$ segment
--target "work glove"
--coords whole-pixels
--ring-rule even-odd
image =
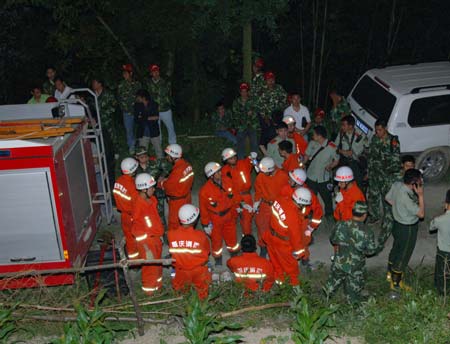
[[[314,231],[314,227],[313,229],[309,224],[307,227],[307,230],[305,231],[305,235],[309,237],[310,237],[313,231]]]
[[[261,201],[256,201],[254,204],[253,208],[253,212],[257,213],[258,212]]]
[[[250,156],[249,154],[250,159],[254,160],[257,159],[257,153],[255,152],[250,152]]]
[[[241,207],[251,213],[254,211],[253,207],[243,202],[241,203]]]
[[[204,226],[203,227],[204,230],[206,234],[210,236],[212,232],[213,228],[213,224],[210,222],[208,225]]]
[[[339,191],[336,195],[335,199],[336,203],[338,203],[342,202],[344,198],[343,197],[342,193],[340,192]]]
[[[239,208],[236,208],[236,212],[239,214],[243,212],[241,211],[243,211],[241,207],[237,207]]]

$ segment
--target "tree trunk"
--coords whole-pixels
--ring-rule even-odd
[[[252,78],[252,29],[251,22],[246,22],[243,27],[243,43],[242,47],[243,65],[243,70],[242,79],[246,82],[250,82]]]

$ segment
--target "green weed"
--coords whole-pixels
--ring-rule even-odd
[[[121,330],[119,329],[114,329],[106,323],[107,314],[102,311],[99,307],[99,303],[102,299],[106,291],[102,290],[96,299],[94,309],[89,312],[86,308],[79,304],[74,306],[77,311],[77,317],[75,323],[69,323],[64,326],[64,334],[59,338],[53,341],[52,344],[108,344],[113,343],[116,332]]]
[[[8,343],[12,336],[18,332],[19,328],[17,325],[17,320],[14,318],[13,313],[17,307],[15,306],[3,309],[0,310],[0,343]]]
[[[296,295],[292,307],[295,315],[295,319],[293,325],[293,329],[292,340],[297,344],[322,344],[326,339],[330,338],[330,331],[334,324],[332,316],[336,311],[336,307],[323,307],[319,305],[315,307],[311,307],[310,303],[303,291],[299,287],[295,287],[294,291]]]
[[[183,321],[184,325],[184,334],[189,344],[208,344],[213,343],[217,344],[236,343],[243,337],[239,335],[227,335],[219,337],[215,335],[224,331],[225,330],[237,330],[243,327],[237,323],[227,323],[219,319],[215,314],[211,313],[209,303],[200,301],[196,293],[191,293],[191,294],[187,308],[187,313]]]

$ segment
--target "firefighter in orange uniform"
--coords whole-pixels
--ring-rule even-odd
[[[117,179],[114,185],[113,193],[117,209],[121,214],[121,223],[123,232],[126,242],[126,246],[127,254],[129,259],[136,259],[139,255],[136,243],[131,233],[133,204],[138,195],[135,185],[134,176],[139,164],[134,158],[125,158],[121,163],[122,176]]]
[[[354,180],[353,172],[351,168],[346,166],[341,166],[343,167],[338,168],[336,172],[335,181],[337,181],[340,190],[335,199],[336,201],[336,207],[334,211],[334,218],[338,221],[348,221],[352,219],[352,211],[354,204],[358,201],[365,202],[365,196],[359,188]]]
[[[287,124],[288,126],[288,138],[292,139],[295,143],[295,152],[303,157],[305,154],[308,143],[302,135],[297,132],[296,133],[295,127],[296,129],[296,122],[293,116],[288,115],[283,117],[283,122]]]
[[[252,291],[259,291],[257,290],[269,291],[274,283],[274,272],[273,267],[270,261],[260,256],[256,252],[256,241],[253,235],[245,235],[241,240],[242,255],[233,257],[228,260],[227,265],[235,277],[235,281],[239,283],[243,283],[246,288]]]
[[[169,144],[165,150],[167,160],[174,165],[168,177],[160,180],[159,187],[165,191],[168,202],[169,209],[168,230],[172,230],[177,229],[179,225],[178,216],[178,212],[182,205],[191,203],[191,191],[194,179],[194,173],[191,165],[187,161],[182,158],[182,149],[180,145],[176,144]]]
[[[300,167],[300,155],[296,153],[293,152],[293,144],[289,141],[285,140],[280,142],[279,141],[278,147],[280,156],[284,157],[284,161],[282,165],[282,169],[286,172],[288,173],[290,171]]]
[[[279,197],[283,187],[288,184],[289,177],[285,171],[275,168],[275,164],[273,159],[269,157],[265,157],[261,161],[258,166],[260,172],[256,178],[255,183],[255,201],[254,203],[255,221],[258,231],[258,244],[260,247],[260,254],[263,258],[267,256],[267,251],[266,246],[262,240],[263,235],[270,227],[271,209],[272,203]]]
[[[299,284],[298,278],[300,273],[297,261],[304,256],[307,244],[307,240],[304,235],[306,228],[306,222],[301,221],[299,209],[303,206],[304,201],[302,198],[304,193],[309,193],[308,189],[300,187],[294,191],[291,199],[280,197],[276,199],[271,207],[270,229],[263,234],[263,239],[266,244],[270,259],[274,268],[276,284],[282,284],[288,277],[290,285],[294,286]]]
[[[225,165],[223,167],[221,173],[223,179],[229,179],[229,183],[232,185],[234,206],[240,215],[240,222],[243,234],[252,234],[252,229],[253,205],[253,201],[251,193],[251,174],[253,166],[252,161],[257,158],[257,153],[251,152],[249,157],[244,159],[238,160],[236,151],[231,148],[225,148],[222,153],[222,159]]]
[[[233,190],[227,178],[222,178],[221,171],[221,165],[215,162],[209,162],[205,167],[204,171],[208,180],[202,187],[199,192],[200,213],[201,223],[206,233],[211,236],[212,248],[212,254],[215,259],[215,263],[216,267],[222,265],[222,241],[224,240],[228,250],[231,255],[239,251],[240,246],[236,238],[236,211],[233,204]]]
[[[157,209],[158,202],[154,195],[156,183],[155,179],[147,173],[142,173],[136,176],[135,184],[139,194],[134,203],[132,229],[132,234],[135,239],[138,249],[140,259],[160,259],[162,252],[162,242],[161,237],[164,233],[164,228]],[[142,274],[142,289],[148,295],[153,295],[162,285],[162,266],[158,264],[153,264],[149,265],[143,265],[141,270]]]
[[[211,274],[208,269],[207,265],[210,251],[210,244],[206,234],[202,231],[195,229],[200,212],[198,208],[190,204],[184,204],[179,211],[179,217],[180,225],[177,230],[168,232],[168,237],[169,251],[174,260],[175,276],[172,281],[174,290],[184,292],[188,291],[190,287],[194,287],[200,299],[205,299],[208,295],[208,289],[211,282]]]
[[[306,209],[304,215],[310,219],[308,225],[307,231],[307,235],[311,235],[312,232],[318,228],[322,221],[323,214],[324,214],[322,206],[318,198],[311,189],[307,186],[306,181],[306,170],[298,168],[289,172],[289,184],[284,187],[281,192],[282,196],[287,198],[291,198],[293,193],[298,187],[302,186],[308,189],[311,193],[311,204]]]

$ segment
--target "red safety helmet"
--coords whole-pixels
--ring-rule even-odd
[[[133,72],[133,68],[132,64],[126,64],[122,65],[122,70],[125,71],[129,72]]]
[[[314,116],[325,117],[325,111],[323,109],[319,108],[317,108],[314,113]]]
[[[273,72],[269,71],[264,74],[264,79],[266,80],[271,79],[275,79],[275,74]]]
[[[148,67],[148,68],[150,72],[159,71],[160,69],[160,67],[158,65],[154,64],[153,64]]]
[[[250,87],[248,83],[244,82],[242,82],[239,87],[240,90],[249,90]]]
[[[254,63],[257,68],[261,68],[264,67],[264,60],[262,58],[258,58],[254,61],[256,62]]]

